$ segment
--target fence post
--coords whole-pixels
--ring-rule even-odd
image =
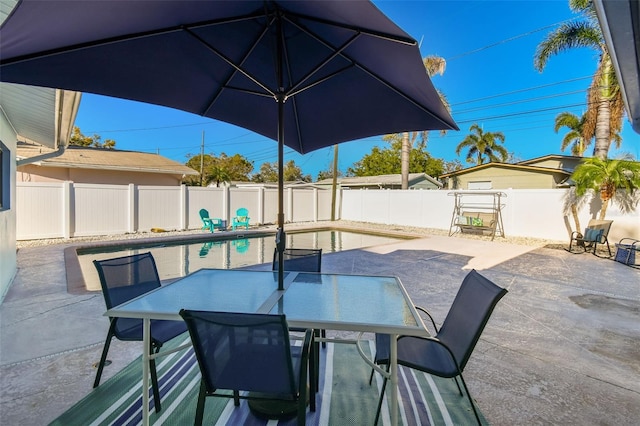
[[[319,215],[318,208],[319,210],[318,195],[318,190],[317,188],[313,188],[313,221],[317,223]]]
[[[258,224],[262,224],[265,223],[264,201],[265,197],[265,188],[263,187],[259,187],[258,190],[258,213],[257,217],[258,221]]]
[[[180,190],[180,201],[181,205],[180,214],[180,230],[187,230],[188,207],[187,198],[187,192],[186,185],[182,184]]]
[[[72,226],[75,222],[75,210],[73,204],[72,190],[73,186],[73,182],[69,181],[64,181],[62,184],[62,200],[63,198],[62,206],[63,210],[62,215],[63,224],[62,222],[62,233],[63,238],[68,239],[71,237],[71,230]]]
[[[287,188],[288,197],[288,201],[286,210],[287,210],[286,220],[288,220],[288,222],[293,223],[294,214],[293,207],[293,189],[294,188],[291,187]]]
[[[132,183],[128,185],[128,209],[126,213],[127,215],[127,227],[129,233],[135,233],[137,229],[136,228],[136,218],[137,214],[136,197],[136,185]]]

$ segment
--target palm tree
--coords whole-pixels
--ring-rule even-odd
[[[508,157],[508,152],[504,146],[499,144],[505,142],[505,135],[501,132],[484,132],[482,128],[477,124],[473,124],[470,128],[471,134],[467,135],[463,141],[459,143],[455,150],[458,156],[463,149],[468,148],[468,152],[466,156],[467,163],[474,163],[477,165],[482,165],[486,155],[489,161],[500,162],[505,162]]]
[[[584,115],[580,118],[574,114],[569,112],[562,112],[556,116],[554,129],[557,134],[562,127],[567,127],[569,130],[563,138],[561,142],[561,150],[564,151],[570,146],[572,155],[582,157],[587,147],[591,141],[586,139],[583,135],[583,131],[584,123],[586,119],[586,115]]]
[[[572,11],[582,14],[585,19],[581,21],[574,21],[563,24],[546,37],[537,48],[534,59],[534,66],[539,71],[543,70],[551,56],[577,47],[587,47],[595,49],[600,55],[597,71],[594,75],[587,97],[587,109],[582,133],[586,141],[595,138],[594,156],[604,159],[608,153],[612,140],[619,144],[619,139],[615,137],[621,130],[624,111],[621,92],[596,14],[592,0],[569,0],[569,6]]]
[[[226,169],[221,167],[217,165],[213,165],[206,169],[206,180],[207,184],[214,181],[216,182],[216,187],[219,187],[221,182],[230,182],[230,175]]]
[[[638,204],[636,192],[640,187],[640,162],[614,159],[602,159],[598,157],[586,159],[573,171],[572,178],[576,185],[576,194],[581,197],[589,191],[599,192],[602,203],[599,219],[605,218],[609,200],[617,201],[622,206],[635,210]]]
[[[419,133],[421,133],[423,141],[426,143],[428,135],[427,131],[421,132],[413,132],[410,136],[410,132],[403,132],[402,135],[401,162],[401,189],[408,189],[408,178],[409,172],[410,154],[413,144]],[[446,62],[444,58],[434,55],[430,55],[422,59],[427,73],[430,78],[438,74],[443,75],[446,68]],[[447,109],[450,110],[449,105],[443,93],[442,94],[437,88],[436,90],[441,100]],[[446,134],[446,131],[441,132]]]

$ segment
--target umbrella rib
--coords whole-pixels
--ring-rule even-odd
[[[361,33],[370,36],[378,38],[397,43],[413,46],[417,45],[416,40],[410,37],[404,37],[378,31],[370,30],[330,20],[288,11],[286,13],[287,16],[295,17],[301,19],[317,22],[322,24],[329,25]]]
[[[268,26],[260,37],[256,40],[242,60],[239,65],[234,63],[233,61],[217,49],[188,28],[184,28],[186,33],[192,36],[220,58],[235,70],[229,78],[227,82],[232,78],[235,72],[239,72],[265,91],[267,93],[275,98],[276,94],[256,78],[241,68],[242,65],[253,50],[257,45],[260,39],[264,34],[268,28]],[[205,113],[211,108],[220,92],[219,92],[210,104]]]
[[[88,42],[75,44],[45,51],[17,56],[9,59],[0,59],[0,66],[17,64],[35,59],[55,56],[95,47],[105,46],[112,44],[134,40],[183,31],[186,28],[192,29],[207,26],[239,22],[264,17],[264,12],[257,12],[237,17],[205,21],[192,24],[187,26],[183,25],[161,28],[142,32],[111,37]]]

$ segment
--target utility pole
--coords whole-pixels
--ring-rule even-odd
[[[202,133],[201,152],[201,156],[200,175],[200,186],[203,186],[203,178],[204,158],[204,135],[205,133],[203,129]]]

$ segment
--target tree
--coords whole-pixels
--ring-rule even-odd
[[[484,132],[482,128],[474,123],[470,128],[471,134],[467,135],[464,140],[460,142],[456,148],[456,153],[458,156],[463,149],[468,149],[466,160],[467,163],[474,163],[481,166],[484,162],[485,156],[489,161],[498,162],[505,162],[508,157],[508,153],[504,146],[499,143],[504,143],[505,137],[503,133],[499,132]]]
[[[419,133],[420,133],[425,144],[428,139],[428,131],[423,131],[419,132],[403,132],[401,139],[402,143],[401,150],[401,189],[408,189],[408,176],[410,168],[410,153],[414,143]],[[430,78],[438,74],[443,75],[446,68],[446,62],[444,58],[433,55],[429,55],[422,60],[427,73]],[[451,110],[444,94],[436,89],[437,92],[441,100],[447,109],[447,110]],[[442,131],[443,135],[447,131]]]
[[[391,142],[390,147],[382,149],[378,147],[374,147],[370,153],[366,155],[347,170],[347,175],[352,176],[374,176],[384,174],[397,174],[401,173],[401,167],[400,152],[402,148],[402,144],[401,135],[389,135]],[[409,173],[425,173],[431,176],[438,176],[444,172],[444,160],[432,158],[426,150],[426,143],[421,141],[410,151],[409,168]]]
[[[593,157],[584,160],[573,172],[572,177],[576,185],[576,195],[582,197],[589,191],[599,192],[602,203],[599,219],[604,220],[609,201],[614,199],[622,208],[627,207],[633,211],[637,207],[638,201],[636,192],[640,187],[640,162],[628,160],[604,159],[597,157]]]
[[[86,136],[81,132],[80,127],[74,126],[72,132],[69,142],[69,145],[110,149],[114,148],[117,142],[111,139],[106,139],[103,143],[100,136],[96,134],[92,136]]]
[[[218,165],[211,165],[206,171],[207,179],[211,182],[216,182],[216,187],[220,187],[220,183],[224,182],[228,183],[231,182],[231,178],[229,172],[224,168]]]
[[[333,177],[333,170],[329,169],[330,170],[323,170],[319,172],[318,173],[316,180],[317,181],[334,178]],[[338,169],[337,174],[338,177],[342,177],[343,173],[339,170]]]
[[[586,113],[580,118],[571,112],[562,112],[556,116],[554,130],[557,134],[562,127],[567,127],[569,131],[567,133],[563,138],[561,142],[561,150],[564,151],[570,146],[572,155],[582,157],[591,140],[586,139],[584,136],[584,126],[586,119]]]
[[[604,159],[607,155],[612,141],[619,143],[620,139],[615,137],[621,130],[624,111],[621,90],[615,74],[612,62],[591,0],[569,0],[569,6],[572,11],[582,14],[584,19],[580,21],[573,21],[563,24],[546,36],[537,48],[534,58],[534,66],[539,71],[543,71],[550,57],[559,53],[579,47],[587,47],[596,50],[599,54],[599,62],[588,92],[587,101],[587,110],[583,125],[582,134],[586,142],[595,137],[594,156]]]
[[[278,162],[269,163],[271,162],[266,162],[261,165],[259,173],[253,176],[253,182],[278,182]],[[311,182],[311,175],[303,175],[301,168],[296,165],[294,160],[290,160],[284,165],[283,172],[283,180],[288,182],[297,181]]]
[[[242,181],[249,181],[249,175],[253,170],[253,163],[248,160],[240,154],[236,154],[230,157],[221,152],[220,157],[211,154],[197,155],[191,156],[186,163],[187,166],[199,171],[202,164],[202,176],[188,176],[183,179],[183,183],[187,185],[201,186],[207,186],[214,181],[218,187],[221,182]]]

